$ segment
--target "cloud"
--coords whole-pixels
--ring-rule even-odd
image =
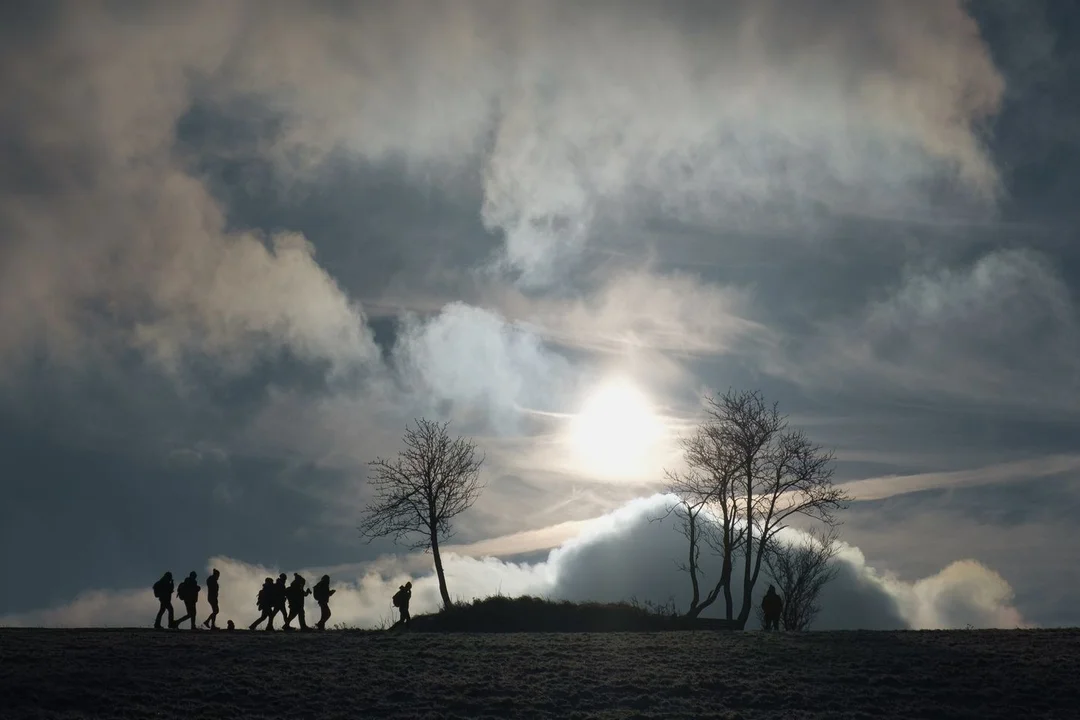
[[[804,222],[820,212],[887,212],[931,203],[945,181],[980,197],[993,196],[998,178],[979,138],[980,123],[997,110],[1003,83],[960,0],[922,0],[899,13],[889,1],[604,4],[456,1],[434,9],[374,3],[306,5],[196,2],[180,13],[166,2],[132,7],[63,2],[32,44],[18,43],[5,50],[3,128],[18,153],[5,168],[0,186],[17,191],[0,201],[3,332],[0,349],[9,364],[43,353],[60,363],[137,348],[174,371],[190,353],[204,353],[226,368],[246,368],[255,356],[283,349],[337,367],[370,361],[374,350],[363,314],[316,261],[311,245],[293,232],[262,236],[228,224],[227,215],[176,141],[178,125],[195,106],[211,107],[253,129],[270,117],[275,129],[220,152],[253,154],[289,177],[313,170],[332,151],[378,163],[401,157],[416,177],[454,183],[463,166],[480,166],[483,222],[505,238],[503,259],[526,285],[551,284],[583,248],[600,220],[617,222],[642,210],[730,227],[776,221],[784,207]]]
[[[1031,481],[1059,476],[1075,471],[1080,465],[1080,456],[1070,455],[1055,455],[998,464],[980,468],[943,472],[932,472],[901,476],[897,475],[861,479],[843,484],[843,488],[858,501],[875,500],[905,494],[937,489],[954,489],[994,484],[1002,484],[1021,479]]]
[[[470,408],[481,412],[484,425],[500,433],[515,431],[522,411],[555,409],[560,397],[573,390],[577,374],[567,359],[544,347],[538,336],[515,323],[509,323],[494,312],[460,303],[450,303],[436,316],[423,320],[415,317],[407,318],[395,344],[394,352],[398,370],[406,379],[406,384],[427,401],[428,411],[436,410],[443,401],[458,405],[456,414],[465,416]]]
[[[861,386],[869,382],[881,390],[929,399],[940,397],[1004,405],[1060,408],[1080,376],[1076,358],[1080,349],[1080,322],[1067,284],[1050,259],[1034,250],[1000,248],[961,266],[909,272],[899,285],[850,316],[821,321],[821,333],[798,346],[798,355],[781,358],[772,371],[805,384],[836,388],[839,384]]]
[[[500,592],[506,595],[532,594],[574,600],[620,601],[635,598],[686,605],[688,581],[673,562],[684,553],[684,538],[669,524],[649,521],[660,513],[666,500],[661,495],[636,500],[592,522],[557,547],[542,562],[509,562],[490,556],[473,557],[451,553],[444,558],[451,595],[462,600]],[[976,627],[1017,627],[1026,624],[1012,604],[1012,590],[1002,577],[975,561],[956,562],[934,575],[911,583],[874,570],[856,547],[845,546],[836,560],[838,575],[824,592],[817,629],[870,629]],[[438,588],[427,555],[386,558],[366,565],[332,568],[314,568],[300,571],[311,580],[330,572],[335,588],[332,622],[364,626],[378,625],[394,617],[389,600],[397,586],[407,579],[414,581],[413,613],[431,612],[439,606]],[[145,590],[88,593],[60,608],[0,617],[0,625],[48,625],[149,624],[157,608],[149,588],[155,579],[149,579]],[[263,578],[277,575],[279,569],[218,557],[207,564],[222,571],[222,617],[244,625],[258,617],[253,602]],[[735,584],[736,599],[742,590]]]

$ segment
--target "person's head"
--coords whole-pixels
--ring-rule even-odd
[[[191,571],[188,577],[193,580],[197,578],[197,574],[196,571]]]
[[[304,584],[305,582],[304,578],[297,573],[294,573],[293,577],[294,581],[295,582],[299,584]]]
[[[218,569],[214,568],[212,572],[212,574],[215,578],[219,577],[220,574]]]
[[[321,577],[321,582],[329,582],[329,575],[325,575]]]
[[[269,577],[265,577],[264,585],[272,585],[274,582],[273,578]]]
[[[287,580],[287,574],[285,573],[281,573],[278,578],[279,581],[284,582]]]
[[[171,571],[168,571],[164,573],[163,579],[170,580],[172,580],[172,575]]]
[[[408,581],[405,585],[404,587],[411,590],[412,585],[411,581]]]

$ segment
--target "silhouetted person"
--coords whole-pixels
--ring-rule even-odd
[[[234,622],[230,619],[227,623],[227,630],[230,631],[234,630],[235,628]]]
[[[196,607],[199,593],[201,589],[197,582],[197,574],[193,570],[189,575],[177,588],[177,597],[184,603],[186,612],[185,616],[176,620],[173,626],[177,627],[186,620],[190,620],[190,625],[193,630],[196,628]]]
[[[171,600],[174,590],[174,584],[171,572],[166,572],[153,586],[153,590],[155,597],[159,600],[160,606],[154,624],[154,629],[162,629],[161,621],[164,614],[168,613],[168,626],[172,628],[174,617],[174,612]]]
[[[764,613],[765,625],[765,630],[778,630],[783,608],[783,603],[781,598],[776,592],[774,586],[770,585],[762,601],[761,606]]]
[[[305,579],[297,573],[294,573],[294,578],[287,590],[287,597],[290,611],[285,623],[284,629],[291,630],[290,622],[295,618],[299,619],[301,632],[310,630],[306,623],[305,608],[305,597],[311,594],[311,590],[305,587],[306,583]]]
[[[319,606],[321,613],[320,618],[315,627],[319,630],[325,630],[325,625],[331,614],[328,603],[330,597],[337,591],[329,588],[330,579],[328,575],[324,575],[318,583],[313,588],[313,597]]]
[[[411,588],[412,586],[411,581],[404,585],[400,586],[398,592],[393,596],[392,601],[395,607],[399,608],[400,618],[398,622],[393,625],[396,627],[403,624],[407,626],[410,620],[409,605],[411,598]]]
[[[268,621],[266,630],[273,630],[273,621],[277,611],[276,602],[276,587],[273,578],[266,577],[263,586],[258,593],[256,598],[257,606],[261,613],[260,618],[253,622],[249,627],[250,630],[255,630],[264,620]]]
[[[219,586],[219,571],[215,568],[207,579],[207,599],[211,609],[211,615],[203,622],[204,626],[212,629],[216,629],[216,620],[219,610],[218,600]]]
[[[274,603],[275,613],[280,611],[284,623],[288,624],[288,613],[286,604],[287,596],[287,574],[281,573],[278,578],[274,590]]]

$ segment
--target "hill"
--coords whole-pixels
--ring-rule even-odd
[[[413,617],[410,627],[410,631],[439,632],[651,632],[698,629],[731,630],[730,624],[724,621],[708,619],[690,620],[674,616],[660,608],[629,603],[607,603],[558,601],[526,596],[513,598],[502,596],[494,596],[459,604],[437,613]]]

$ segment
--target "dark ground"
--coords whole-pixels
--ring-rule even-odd
[[[1080,718],[1080,630],[1032,631],[858,632],[787,634],[694,632],[573,634],[458,634],[327,632],[322,634],[135,630],[0,630],[0,716],[6,720],[26,718],[267,718],[450,717],[879,718]]]

